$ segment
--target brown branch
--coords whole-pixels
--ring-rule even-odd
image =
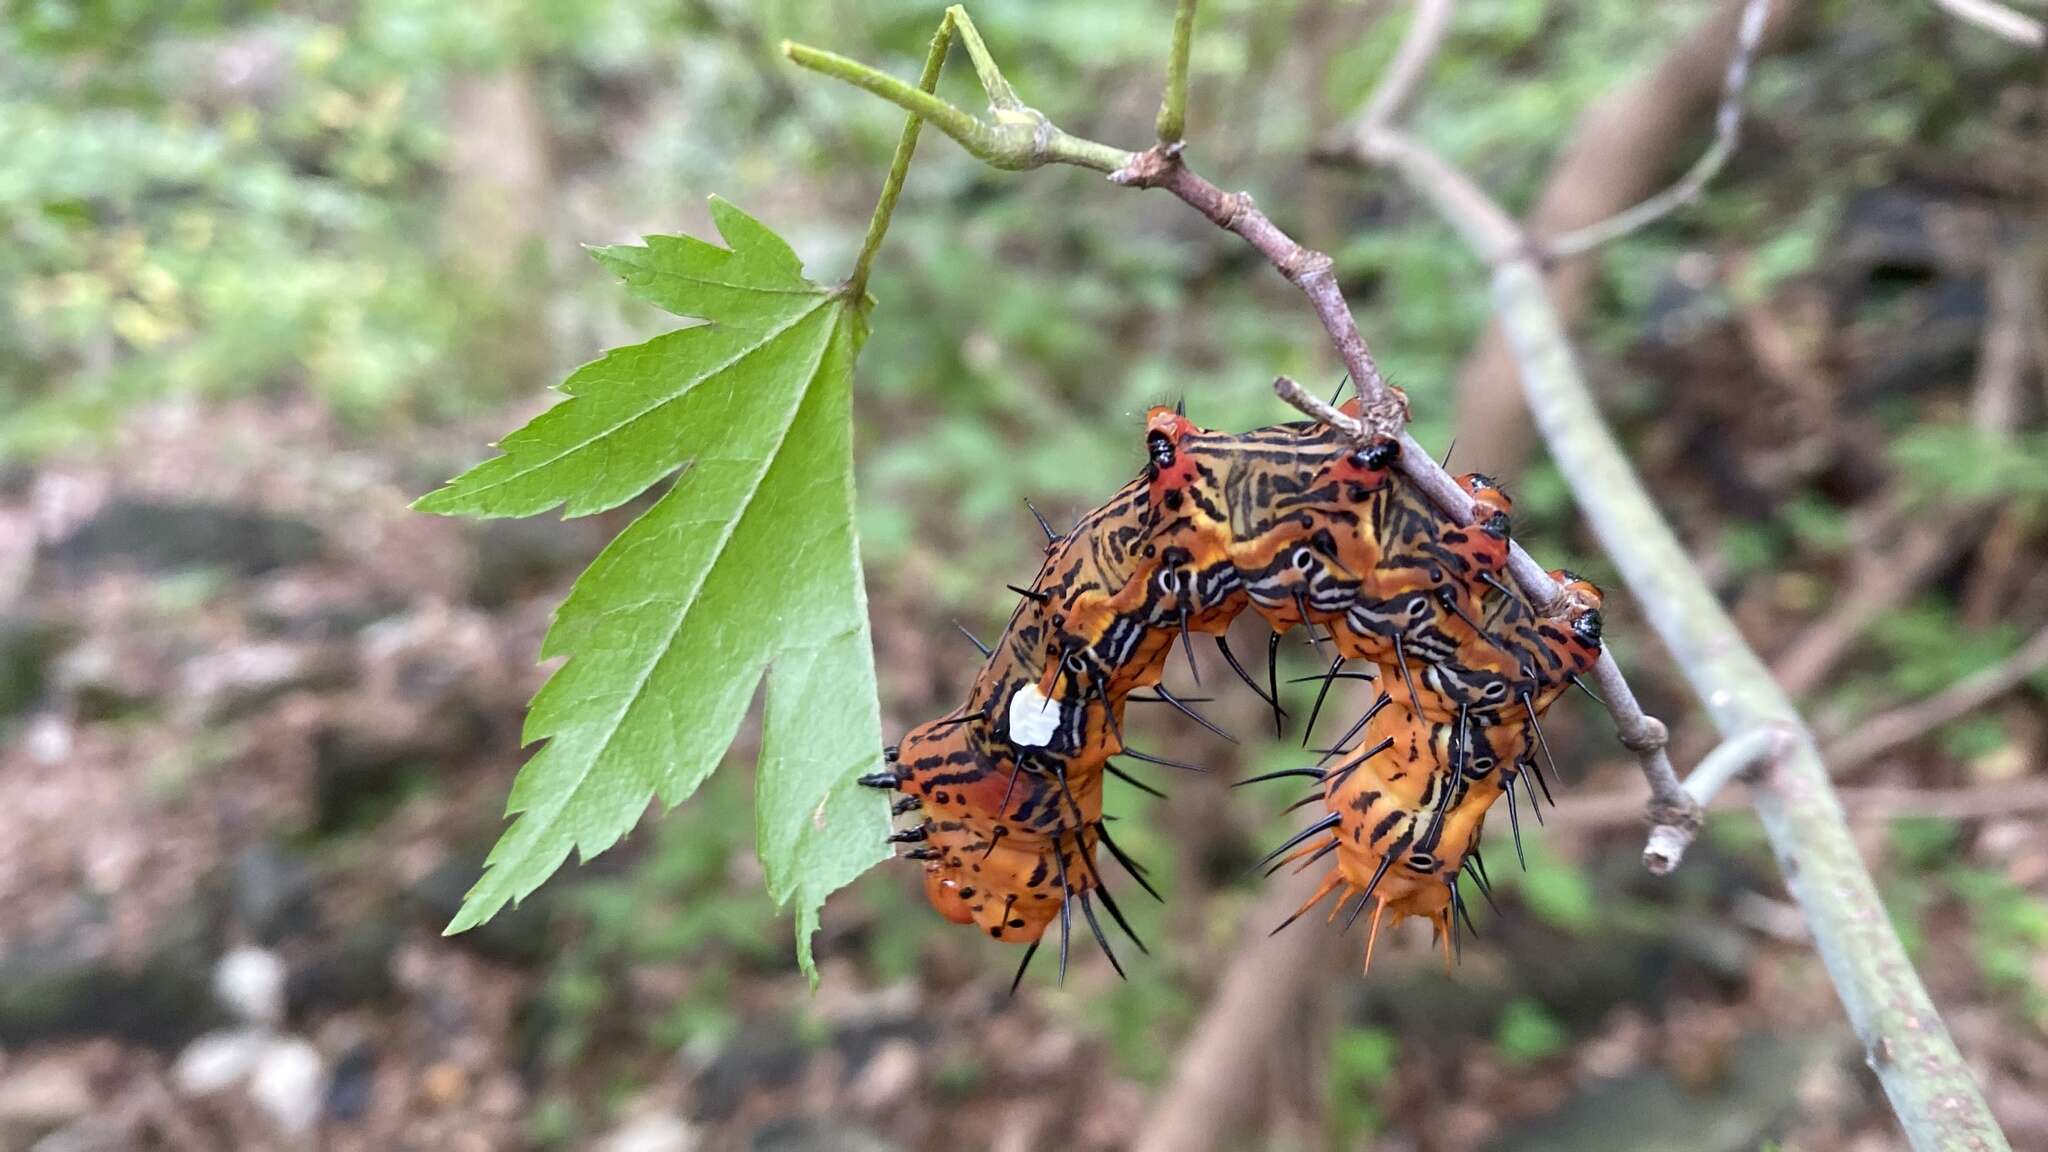
[[[1960,680],[1931,697],[1863,721],[1850,734],[1828,745],[1824,753],[1840,772],[1846,765],[1866,761],[1923,737],[1938,728],[1965,717],[2016,688],[2048,667],[2048,628],[2043,628],[2003,661]]]
[[[1181,144],[1160,145],[1140,153],[1108,177],[1112,182],[1132,188],[1164,188],[1220,227],[1241,237],[1307,296],[1363,400],[1364,417],[1374,430],[1397,435],[1408,419],[1405,398],[1387,386],[1340,292],[1330,256],[1298,244],[1258,209],[1247,192],[1227,193],[1194,172],[1183,161]]]
[[[1197,1152],[1222,1145],[1229,1137],[1231,1124],[1257,1109],[1260,1082],[1247,1066],[1289,1040],[1295,1012],[1320,972],[1328,972],[1333,933],[1314,931],[1320,924],[1298,924],[1276,935],[1271,929],[1312,895],[1322,876],[1311,873],[1290,873],[1275,881],[1246,914],[1230,963],[1176,1060],[1173,1074],[1150,1112],[1144,1130],[1133,1145],[1133,1152]]]

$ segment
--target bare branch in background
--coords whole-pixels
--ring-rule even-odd
[[[1771,7],[1771,0],[1749,0],[1743,10],[1725,78],[1721,102],[1716,113],[1715,134],[1712,144],[1679,180],[1661,192],[1601,222],[1559,236],[1545,244],[1545,253],[1556,258],[1579,255],[1636,231],[1697,200],[1708,184],[1719,174],[1739,144],[1745,89]]]
[[[1716,116],[1716,101],[1723,91],[1729,44],[1734,42],[1748,0],[1722,0],[1651,67],[1592,101],[1581,111],[1522,223],[1533,244],[1596,223],[1655,193],[1677,161],[1675,154]],[[1491,322],[1460,365],[1456,379],[1458,443],[1471,447],[1498,475],[1517,476],[1531,451],[1532,432],[1520,394],[1514,361],[1496,322]],[[1569,328],[1591,299],[1599,272],[1597,260],[1585,256],[1551,260],[1545,272],[1554,304]],[[1775,0],[1762,31],[1758,55],[1782,51],[1808,25],[1815,6],[1808,0]]]
[[[2037,49],[2048,43],[2048,32],[2040,21],[1991,0],[1935,0],[1936,5],[1953,16],[2015,43]]]
[[[1185,165],[1180,144],[1156,147],[1135,155],[1110,175],[1111,182],[1134,188],[1164,188],[1220,227],[1243,238],[1308,297],[1361,397],[1364,418],[1375,430],[1396,435],[1407,419],[1406,401],[1386,384],[1342,296],[1331,257],[1298,244],[1259,210],[1246,192],[1226,193]]]
[[[1852,1024],[1913,1148],[1926,1152],[1956,1148],[2004,1150],[2008,1145],[1895,933],[1856,847],[1810,734],[1793,706],[1730,619],[1657,509],[1602,417],[1547,293],[1541,267],[1511,239],[1513,223],[1470,178],[1391,126],[1360,124],[1359,157],[1393,170],[1438,211],[1490,266],[1494,305],[1516,361],[1530,409],[1585,517],[1726,739],[1739,741],[1717,767],[1740,768],[1768,736],[1781,743],[1773,770],[1751,790],[1755,808]],[[1660,834],[1660,854],[1682,847],[1671,834]]]
[[[1258,1054],[1275,1050],[1290,1040],[1293,1018],[1319,972],[1327,972],[1334,934],[1295,929],[1274,934],[1270,928],[1314,893],[1319,877],[1305,872],[1290,872],[1271,883],[1242,922],[1232,959],[1203,1014],[1176,1058],[1173,1075],[1150,1112],[1132,1152],[1196,1152],[1224,1145],[1232,1125],[1258,1105],[1259,1080],[1248,1068]]]
[[[1362,131],[1368,132],[1392,122],[1401,115],[1438,52],[1449,29],[1455,6],[1452,0],[1421,0],[1414,7],[1410,26],[1385,74],[1371,95],[1358,121]]]
[[[1852,733],[1828,745],[1824,753],[1837,766],[1866,761],[1918,739],[1940,727],[1963,718],[2013,690],[2048,667],[2048,628],[2043,628],[2002,662],[1968,676],[1933,696],[1860,723]]]

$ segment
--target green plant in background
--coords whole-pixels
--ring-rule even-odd
[[[1539,1003],[1529,998],[1520,998],[1508,1003],[1496,1025],[1495,1044],[1503,1060],[1511,1067],[1525,1067],[1553,1056],[1564,1050],[1570,1043],[1570,1033]]]
[[[1576,863],[1560,856],[1540,837],[1528,837],[1525,845],[1526,869],[1498,868],[1495,873],[1497,887],[1502,891],[1516,893],[1519,900],[1536,918],[1551,926],[1571,933],[1584,933],[1593,930],[1601,916],[1599,895],[1585,869]]]
[[[1377,1102],[1383,1089],[1392,1083],[1398,1068],[1399,1038],[1394,1032],[1372,1027],[1341,1028],[1331,1038],[1328,1071],[1329,1130],[1333,1146],[1352,1146],[1378,1132],[1384,1121]]]
[[[551,967],[544,996],[552,1018],[543,1057],[555,1067],[572,1067],[584,1059],[606,1012],[617,1005],[616,974],[639,965],[672,966],[689,962],[687,988],[665,1014],[633,1022],[646,1042],[665,1050],[712,1050],[736,1026],[728,996],[736,967],[770,963],[778,950],[771,941],[772,919],[753,894],[737,891],[730,875],[734,854],[746,850],[750,792],[746,778],[726,772],[709,781],[692,806],[655,829],[643,858],[630,869],[577,886],[567,895],[575,941]],[[708,955],[731,955],[738,963],[705,963]]]
[[[1947,882],[1970,910],[1976,957],[1985,982],[2018,997],[2025,1015],[2039,1028],[2048,1029],[2048,986],[2043,985],[2039,959],[2048,952],[2048,901],[2042,900],[2001,872],[1958,865],[1947,872]]]

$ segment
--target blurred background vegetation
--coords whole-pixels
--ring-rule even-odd
[[[788,68],[775,46],[791,36],[914,75],[940,9],[930,2],[18,0],[0,24],[0,790],[0,1038],[0,1148],[193,1147],[755,1149],[1110,1148],[1130,1142],[1264,891],[1244,867],[1293,825],[1272,793],[1231,794],[1228,780],[1294,762],[1220,664],[1203,678],[1239,748],[1154,716],[1144,746],[1215,767],[1109,801],[1169,902],[1123,901],[1154,950],[1121,984],[1097,958],[1005,999],[1014,953],[937,920],[907,866],[880,868],[827,908],[822,992],[806,997],[750,856],[749,737],[699,798],[478,934],[437,936],[497,827],[541,628],[578,568],[621,522],[459,525],[407,514],[404,501],[478,456],[572,366],[665,325],[614,287],[578,247],[703,227],[715,191],[783,233],[822,280],[848,266],[901,120],[883,103]],[[1703,201],[1598,255],[1576,330],[1606,406],[1702,564],[1825,733],[1837,734],[2005,660],[2047,622],[2043,62],[1922,5],[1802,4],[1790,43],[1759,66],[1743,148]],[[1397,941],[1359,981],[1355,937],[1333,948],[1283,1051],[1245,1053],[1265,1103],[1224,1148],[1881,1150],[1899,1145],[1751,821],[1732,811],[1669,882],[1640,874],[1633,782],[1597,714],[1567,703],[1552,735],[1571,787],[1521,872],[1494,846],[1498,905],[1450,978],[1421,939]],[[1337,385],[1340,370],[1298,297],[1243,247],[1164,198],[1121,192],[1078,170],[994,173],[929,136],[871,286],[879,304],[858,379],[861,523],[889,733],[956,699],[977,659],[952,622],[993,635],[1040,548],[1024,499],[1061,523],[1133,473],[1144,408],[1182,398],[1201,423],[1235,429],[1287,418],[1266,386],[1276,372]],[[1483,270],[1399,187],[1310,163],[1313,147],[1357,109],[1399,40],[1402,6],[1363,0],[1205,2],[1193,55],[1192,156],[1337,263],[1379,362],[1410,395],[1422,441],[1510,481],[1531,550],[1615,588],[1550,466],[1496,433],[1519,415],[1458,385],[1487,317]],[[2037,768],[2048,730],[2041,675],[1986,709],[1840,771],[1893,912],[2017,1147],[2048,1145],[2048,807]],[[1583,112],[1672,53],[1719,3],[1499,0],[1464,5],[1414,127],[1513,207],[1533,204]],[[1170,4],[988,0],[971,10],[1022,96],[1077,133],[1131,147],[1149,140]],[[1621,595],[1611,643],[1693,755],[1706,734]],[[1706,119],[1647,165],[1675,174],[1707,140]],[[953,69],[947,95],[977,108],[970,71]]]

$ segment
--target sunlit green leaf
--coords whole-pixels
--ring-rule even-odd
[[[450,930],[469,929],[535,889],[575,850],[585,859],[617,842],[656,797],[667,807],[686,799],[722,759],[767,669],[757,802],[757,843],[772,896],[795,907],[801,963],[811,971],[809,940],[823,899],[883,856],[886,814],[879,799],[856,795],[855,777],[880,765],[880,729],[865,600],[853,523],[850,387],[867,305],[804,279],[796,256],[774,232],[717,199],[711,211],[728,248],[687,237],[651,237],[644,247],[605,248],[596,254],[635,294],[676,314],[706,321],[612,353],[574,373],[561,388],[571,397],[504,439],[501,452],[418,502],[424,511],[485,517],[529,515],[562,505],[573,516],[617,507],[674,473],[674,486],[612,542],[577,581],[548,634],[542,655],[569,657],[532,703],[524,738],[547,742],[518,775],[508,807],[518,818],[498,844]]]

